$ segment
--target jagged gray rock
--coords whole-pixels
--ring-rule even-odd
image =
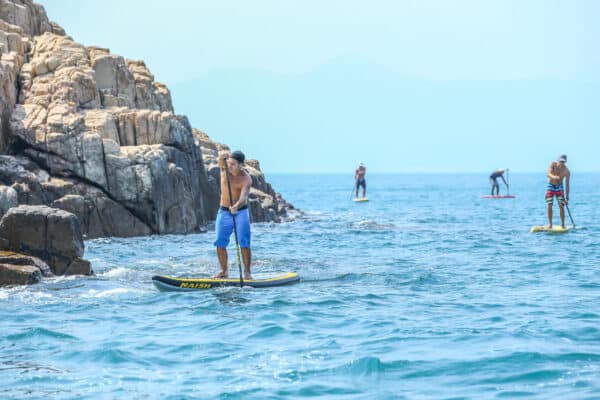
[[[0,0],[0,153],[5,153],[8,136],[8,124],[12,111],[17,100],[17,86],[19,75],[31,46],[31,37],[47,32],[52,32],[58,35],[65,35],[64,30],[57,24],[49,21],[43,7],[30,0]]]
[[[120,237],[147,235],[152,232],[151,228],[145,224],[122,205],[107,197],[103,191],[89,185],[67,178],[61,178],[51,177],[48,173],[26,157],[0,156],[0,184],[13,184],[9,187],[17,193],[18,204],[40,205],[49,204],[53,207],[63,209],[77,215],[83,232],[87,233],[86,238],[94,238],[108,236],[122,236]],[[16,206],[11,201],[11,206]]]
[[[50,267],[44,262],[38,258],[22,254],[9,251],[0,251],[0,286],[32,284],[40,281],[42,276],[53,276]]]
[[[56,27],[62,29],[55,24],[51,24],[47,17],[46,13],[42,5],[37,4],[30,0],[0,0],[0,18],[7,23],[20,27],[24,33],[29,36],[39,35],[47,31],[52,32]]]
[[[18,205],[18,199],[17,192],[13,188],[1,185],[0,186],[0,219],[9,209]]]
[[[41,279],[41,274],[39,269],[29,265],[17,265],[6,263],[0,263],[0,286],[22,285],[38,283]]]
[[[44,206],[25,206],[21,205],[10,209],[0,220],[0,237],[4,239],[4,250],[21,253],[38,257],[49,265],[55,275],[92,274],[90,262],[82,259],[84,252],[84,245],[77,217],[73,214],[65,211]]]

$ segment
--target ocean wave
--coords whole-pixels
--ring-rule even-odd
[[[280,326],[269,326],[258,330],[258,331],[253,333],[246,338],[250,339],[271,338],[273,337],[284,334],[287,330]]]
[[[398,363],[388,364],[384,363],[377,357],[363,357],[343,365],[339,367],[333,369],[336,373],[340,373],[349,374],[353,376],[367,376],[376,375],[383,372],[390,367],[392,367]]]
[[[79,340],[75,336],[52,330],[44,328],[38,327],[36,328],[31,328],[19,333],[9,335],[5,337],[8,340],[13,341],[17,341],[34,338],[38,339],[43,338],[47,338],[63,340]]]
[[[392,223],[386,223],[374,220],[361,220],[359,221],[352,222],[348,225],[350,229],[365,230],[365,231],[374,230],[388,231],[396,229],[398,227]]]
[[[403,360],[397,361],[383,362],[379,357],[367,356],[346,362],[340,365],[329,368],[322,368],[299,370],[293,370],[283,371],[276,374],[279,379],[294,381],[298,381],[313,376],[317,376],[372,377],[377,376],[388,371],[399,371],[411,363]]]
[[[341,383],[330,383],[328,384],[306,384],[298,385],[299,387],[280,389],[276,392],[276,398],[309,398],[320,397],[330,399],[356,399],[365,398],[364,393],[365,389],[350,388],[348,385]],[[362,397],[355,397],[357,396],[364,396]]]
[[[365,279],[365,278],[377,275],[373,273],[343,273],[332,277],[316,278],[303,278],[302,281],[307,283],[314,282],[326,282],[331,281],[350,282]]]
[[[87,351],[81,350],[68,352],[62,355],[63,359],[73,360],[79,363],[103,363],[108,366],[118,364],[122,364],[131,363],[146,366],[151,365],[151,363],[144,359],[140,353],[119,349],[115,344],[110,347],[106,346],[92,350]]]
[[[569,368],[545,368],[548,366],[561,364],[565,366],[575,363],[595,363],[600,361],[600,354],[584,353],[546,354],[535,352],[515,352],[497,357],[484,357],[479,359],[454,361],[450,360],[431,362],[425,362],[417,369],[402,375],[404,379],[428,378],[444,376],[471,376],[476,377],[477,383],[494,383],[545,380],[556,380],[568,372]],[[489,377],[492,372],[494,377]],[[514,371],[522,371],[517,373]]]
[[[516,383],[531,382],[535,383],[545,381],[553,381],[564,377],[567,371],[566,369],[537,369],[530,371],[525,371],[517,373],[506,373],[503,377],[501,373],[496,376],[478,380],[478,384],[497,384]]]

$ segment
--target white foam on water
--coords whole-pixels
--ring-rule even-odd
[[[110,269],[108,270],[98,274],[98,276],[110,278],[124,278],[128,276],[129,276],[132,271],[130,269],[123,267],[115,267],[117,268]]]
[[[72,281],[80,279],[82,279],[83,275],[66,275],[62,276],[55,276],[49,277],[44,279],[45,282],[50,283],[56,283],[68,281]]]
[[[304,213],[308,216],[321,216],[328,215],[329,213],[324,211],[312,210],[311,211],[307,211]]]
[[[149,259],[147,260],[141,260],[138,262],[139,264],[148,265],[159,265],[164,264],[164,260],[158,259]]]
[[[89,290],[86,294],[84,294],[85,297],[102,298],[116,296],[128,293],[136,292],[137,290],[129,288],[112,288],[114,289],[103,290],[99,290],[93,289]]]
[[[33,287],[21,287],[4,290],[0,290],[0,300],[4,300],[11,297],[18,300],[20,303],[32,305],[35,304],[44,304],[48,303],[55,298],[54,294],[43,291],[39,291],[40,286]]]

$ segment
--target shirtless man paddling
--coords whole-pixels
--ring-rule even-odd
[[[232,153],[220,152],[218,158],[218,162],[220,169],[220,186],[221,190],[220,205],[215,223],[216,239],[214,243],[221,269],[222,270],[213,277],[218,278],[228,278],[228,259],[227,248],[233,229],[233,219],[235,218],[236,228],[244,266],[244,280],[251,280],[251,250],[250,245],[251,237],[249,212],[247,202],[252,180],[248,173],[241,168],[245,160],[245,156],[240,150]],[[231,201],[227,181],[226,168],[229,168],[232,203]]]

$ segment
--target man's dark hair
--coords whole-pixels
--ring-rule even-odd
[[[230,154],[230,157],[234,159],[240,163],[240,164],[244,163],[245,159],[245,156],[243,152],[239,151],[235,151]]]

